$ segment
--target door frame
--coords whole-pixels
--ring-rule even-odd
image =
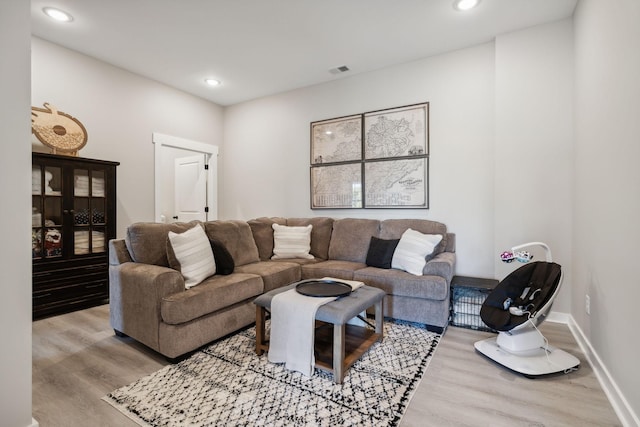
[[[208,165],[207,182],[207,202],[209,209],[207,216],[207,220],[212,220],[217,219],[218,204],[217,201],[217,167],[218,147],[214,145],[190,140],[154,132],[152,135],[152,141],[154,145],[154,161],[155,165],[154,169],[154,216],[156,222],[161,222],[161,216],[160,195],[162,190],[160,187],[162,168],[162,147],[169,147],[182,149],[198,153],[202,153],[206,155],[205,163]]]

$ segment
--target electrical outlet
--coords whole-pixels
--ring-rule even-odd
[[[585,300],[585,310],[587,315],[589,315],[591,314],[590,303],[590,296],[587,294],[586,293]]]

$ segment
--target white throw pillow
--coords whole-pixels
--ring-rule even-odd
[[[273,224],[274,236],[274,246],[272,259],[280,259],[295,258],[312,259],[315,257],[310,254],[310,245],[312,225],[304,226],[284,226],[277,224]]]
[[[403,234],[394,252],[392,260],[392,268],[403,270],[418,276],[422,275],[423,270],[426,264],[426,256],[432,253],[438,244],[442,239],[442,235],[436,234],[424,234],[409,228]]]
[[[185,287],[188,289],[200,283],[206,278],[215,274],[216,270],[215,260],[213,254],[208,238],[204,230],[201,226],[198,225],[180,234],[169,231],[168,236],[176,258],[180,264],[182,274],[185,279]]]

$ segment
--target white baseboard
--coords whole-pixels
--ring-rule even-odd
[[[631,407],[620,390],[604,364],[581,329],[570,314],[564,313],[557,313],[551,312],[547,320],[567,324],[589,363],[597,376],[598,380],[614,410],[624,427],[635,427],[640,426],[640,420]]]
[[[546,319],[545,320],[550,322],[557,323],[567,324],[567,326],[570,322],[570,317],[571,317],[568,313],[564,313],[560,312],[550,311]]]

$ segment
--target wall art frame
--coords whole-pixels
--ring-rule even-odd
[[[311,123],[311,165],[352,161],[358,161],[362,159],[362,114],[348,116],[319,121]]]
[[[315,166],[310,169],[311,197],[311,209],[351,209],[363,207],[362,180],[363,175],[361,162],[354,162],[330,165]]]
[[[429,155],[429,103],[424,103],[364,113],[363,118],[364,154],[364,160]]]
[[[369,209],[373,208],[382,209],[390,208],[419,209],[429,209],[428,178],[428,157],[422,157],[418,158],[399,158],[388,160],[373,161],[364,163],[365,200],[364,207]]]

